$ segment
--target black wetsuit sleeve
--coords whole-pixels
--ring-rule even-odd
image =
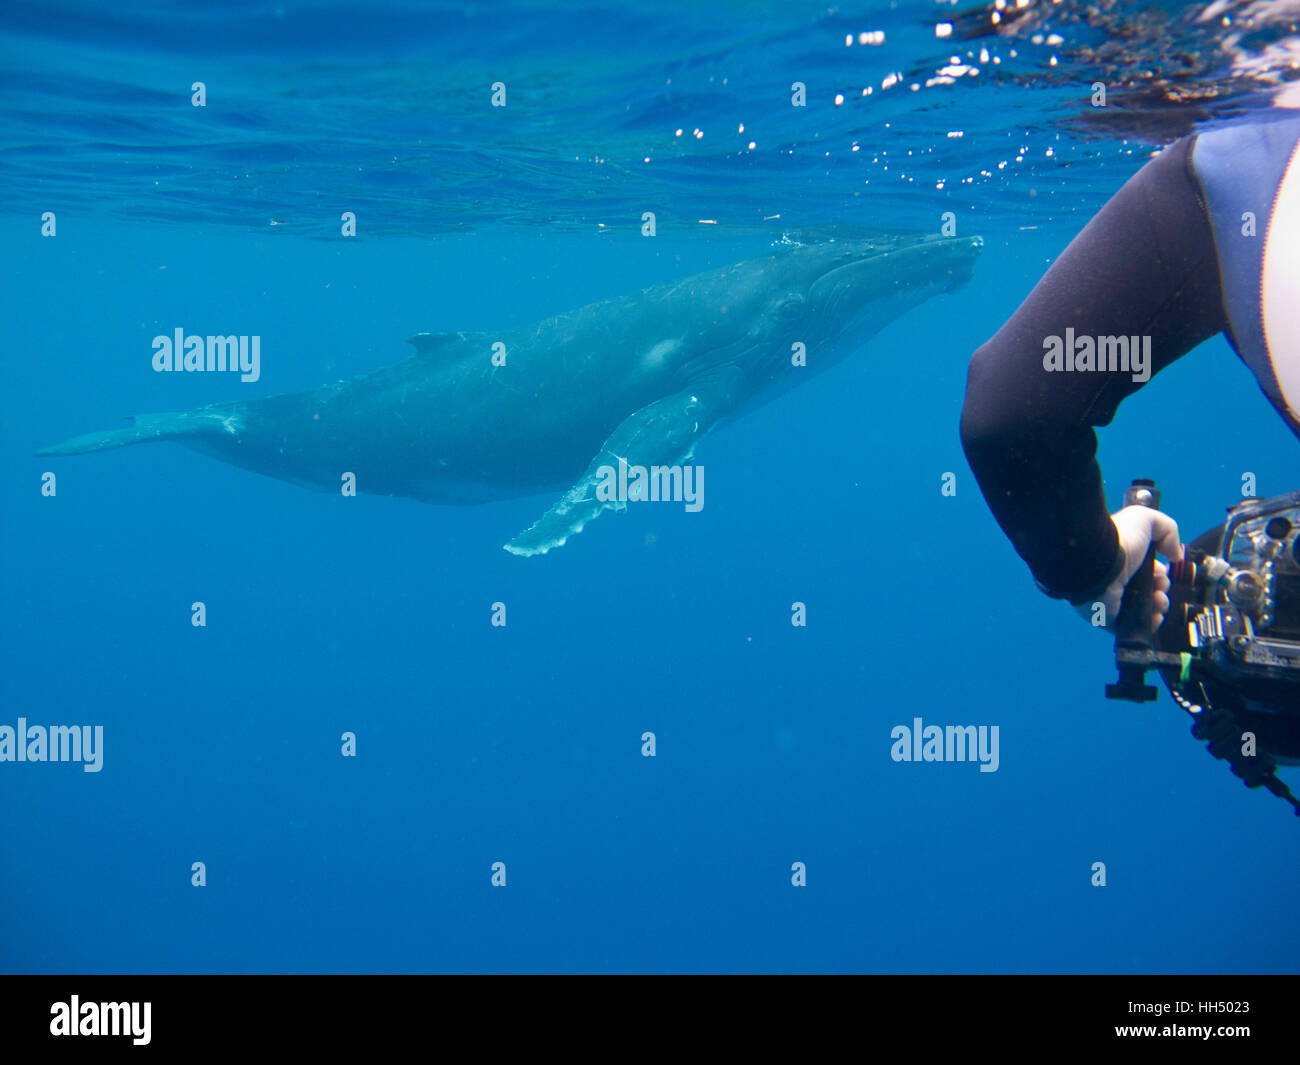
[[[1116,533],[1108,514],[1096,452],[1095,426],[1108,425],[1121,401],[1142,386],[1129,371],[1048,372],[1044,367],[1045,339],[1073,329],[1076,336],[1150,337],[1153,374],[1227,326],[1212,232],[1191,159],[1192,137],[1170,146],[1127,182],[1069,245],[1006,324],[971,359],[961,423],[962,445],[982,491],[999,524],[1047,594],[1077,602],[1098,597],[1122,565]]]

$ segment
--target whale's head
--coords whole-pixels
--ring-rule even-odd
[[[823,343],[848,337],[865,339],[911,308],[940,293],[952,291],[968,281],[983,244],[981,237],[889,236],[778,245],[771,279],[768,312],[778,332],[800,330],[805,343]]]

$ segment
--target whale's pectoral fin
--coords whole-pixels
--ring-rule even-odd
[[[626,509],[627,501],[618,497],[617,486],[621,461],[628,468],[680,465],[690,459],[700,438],[735,407],[741,393],[742,377],[734,367],[726,367],[689,388],[656,401],[630,415],[611,434],[578,482],[534,524],[504,546],[511,553],[527,556],[542,554],[563,544],[604,511]]]

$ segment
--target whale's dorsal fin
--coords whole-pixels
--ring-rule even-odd
[[[462,331],[451,333],[419,333],[407,339],[415,347],[418,355],[423,356],[435,356],[466,340],[471,335]]]

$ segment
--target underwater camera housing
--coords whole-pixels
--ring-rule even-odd
[[[1227,523],[1199,538],[1187,548],[1185,561],[1170,566],[1171,610],[1156,639],[1160,651],[1194,655],[1201,668],[1191,671],[1210,705],[1230,711],[1258,737],[1259,745],[1280,762],[1300,763],[1300,491],[1264,500],[1248,500],[1229,509]]]
[[[1116,654],[1119,682],[1107,686],[1107,697],[1149,702],[1157,691],[1143,684],[1146,669],[1159,671],[1176,703],[1194,717],[1193,735],[1209,743],[1209,749],[1251,787],[1262,786],[1291,803],[1300,816],[1300,804],[1273,774],[1276,763],[1300,764],[1300,491],[1265,499],[1251,499],[1229,508],[1226,522],[1188,545],[1183,561],[1170,563],[1170,608],[1160,629],[1153,635],[1134,619],[1149,618],[1153,552],[1126,591],[1117,625]],[[1159,507],[1159,495],[1150,481],[1135,481],[1125,500]],[[1253,748],[1243,740],[1247,732],[1254,737]]]

